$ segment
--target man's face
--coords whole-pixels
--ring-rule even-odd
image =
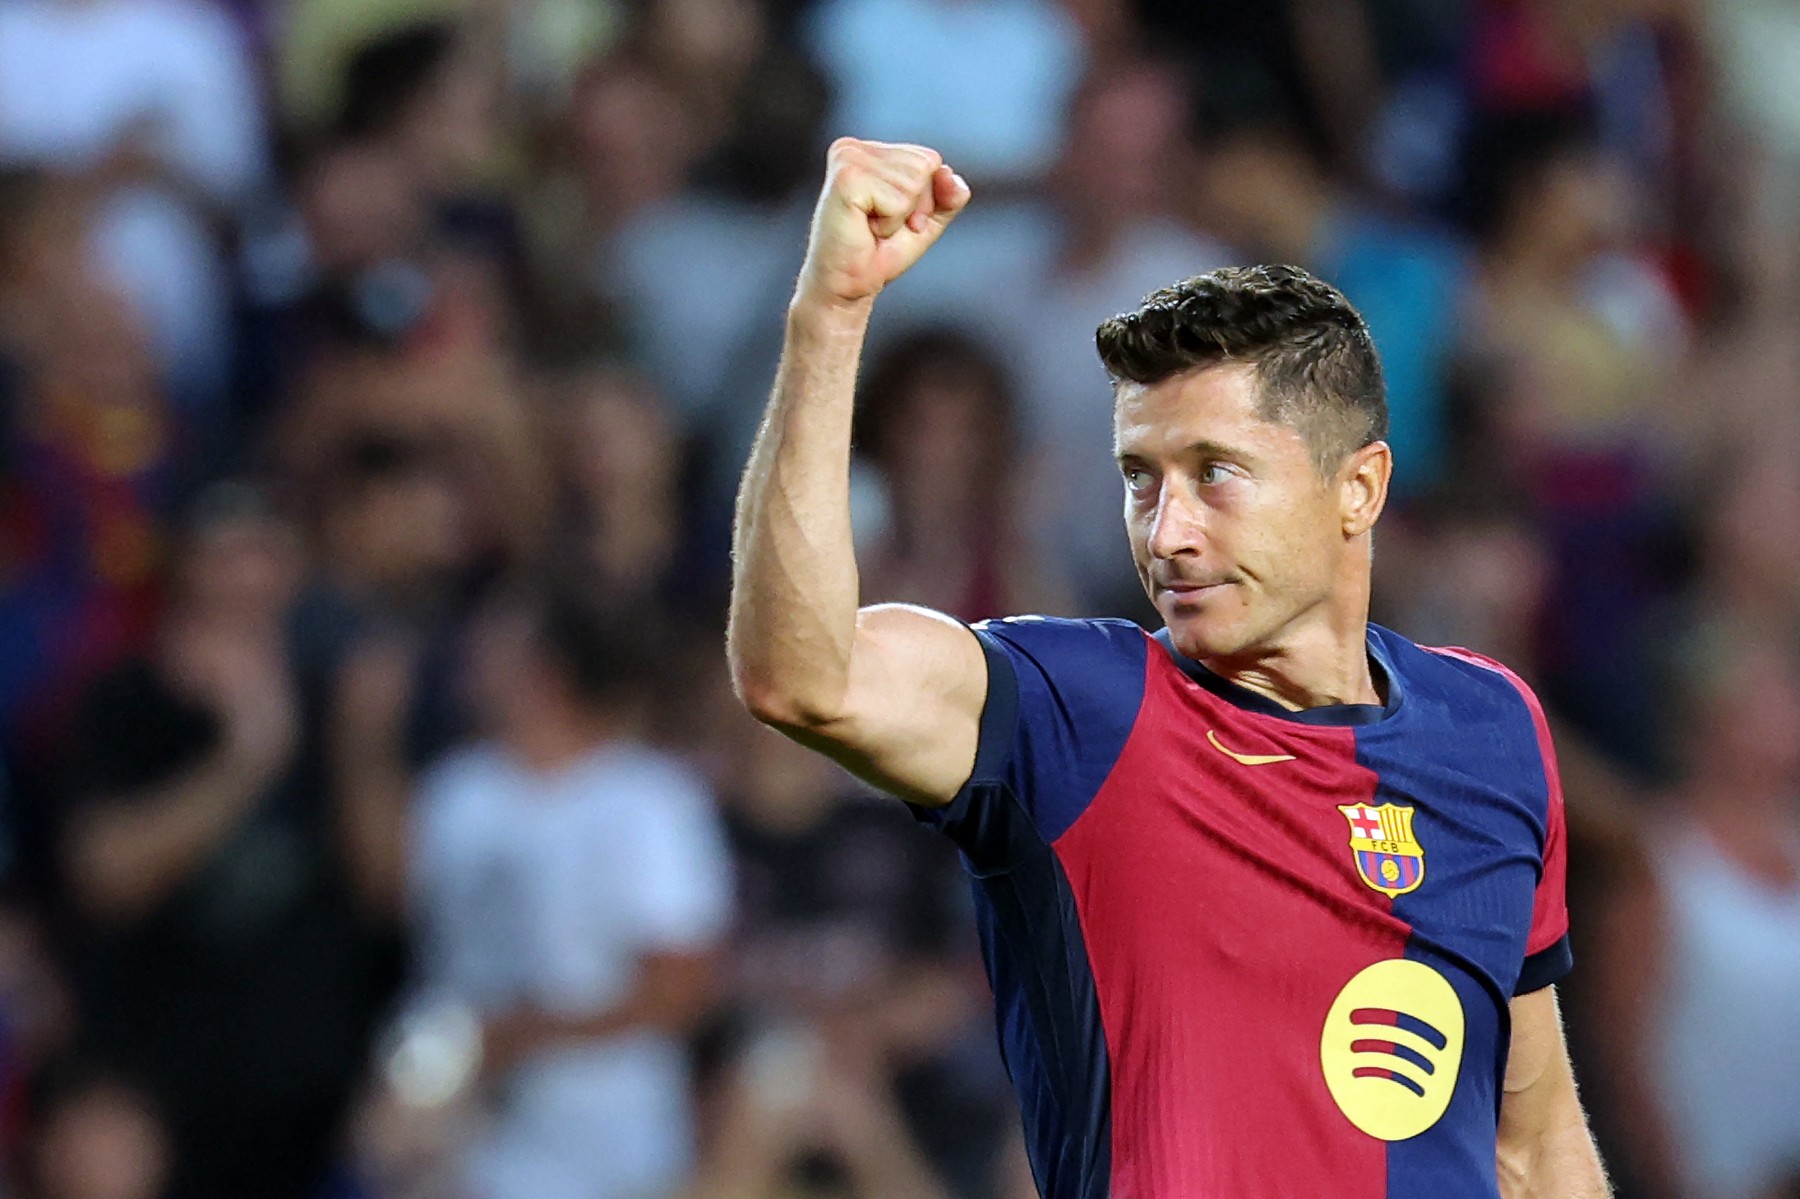
[[[1185,373],[1155,385],[1121,384],[1115,401],[1115,446],[1125,485],[1125,520],[1139,577],[1182,654],[1199,659],[1230,658],[1274,648],[1297,621],[1318,609],[1331,594],[1346,546],[1341,484],[1319,476],[1300,430],[1258,415],[1258,387],[1250,366],[1228,365]]]

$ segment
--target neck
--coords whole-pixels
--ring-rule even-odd
[[[1776,794],[1760,787],[1741,793],[1726,796],[1717,783],[1689,796],[1696,820],[1709,832],[1717,848],[1760,879],[1784,889],[1800,884],[1800,858],[1795,855],[1795,833],[1800,831],[1800,820],[1795,820],[1791,797],[1784,791]]]
[[[612,738],[613,731],[609,722],[597,716],[554,709],[545,704],[543,711],[537,712],[506,730],[502,739],[508,750],[535,772],[548,773],[561,769],[582,758]]]
[[[1366,638],[1370,584],[1366,557],[1359,572],[1353,562],[1325,602],[1295,620],[1276,640],[1240,654],[1202,658],[1202,662],[1217,675],[1292,710],[1344,704],[1381,704],[1383,700],[1370,667]]]

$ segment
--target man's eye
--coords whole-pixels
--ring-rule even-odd
[[[1221,484],[1231,479],[1231,472],[1224,464],[1211,463],[1203,467],[1200,478],[1201,483],[1208,486]]]
[[[1129,489],[1136,491],[1146,489],[1151,483],[1151,476],[1148,471],[1137,468],[1126,468],[1122,473]]]

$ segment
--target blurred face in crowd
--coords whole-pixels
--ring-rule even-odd
[[[444,64],[431,85],[406,114],[398,130],[399,145],[424,182],[435,187],[453,186],[481,170],[492,158],[497,136],[498,95],[489,72],[474,53],[461,48]]]
[[[1598,151],[1571,151],[1545,163],[1528,182],[1517,188],[1510,206],[1505,245],[1528,248],[1534,257],[1565,270],[1576,270],[1594,256],[1626,240],[1633,220],[1628,177],[1625,169]]]
[[[964,511],[957,484],[977,485],[996,468],[991,421],[985,418],[997,405],[974,375],[951,368],[923,372],[899,399],[901,410],[892,422],[893,445],[885,468],[898,505],[909,512],[946,505]]]
[[[585,500],[614,509],[616,515],[628,518],[639,514],[639,509],[673,504],[680,473],[678,439],[657,395],[639,382],[625,376],[600,376],[583,386],[572,403],[560,448],[568,455],[565,465],[570,480]]]
[[[1709,568],[1715,590],[1739,610],[1784,613],[1800,606],[1800,539],[1773,531],[1770,514],[1800,512],[1800,466],[1781,437],[1771,437],[1763,444],[1731,457],[1731,480],[1724,496],[1709,514],[1708,533]]]
[[[750,0],[653,0],[646,18],[644,38],[654,59],[682,75],[711,79],[729,87],[750,65],[762,48],[765,32],[762,6]]]
[[[581,79],[570,107],[573,138],[589,200],[601,221],[622,220],[643,205],[679,191],[695,151],[695,136],[679,95],[646,66],[625,60],[602,64]]]
[[[1152,66],[1138,66],[1092,84],[1078,100],[1071,115],[1063,159],[1056,176],[1077,209],[1085,214],[1134,216],[1159,210],[1169,197],[1172,164],[1178,163],[1187,103],[1182,83],[1172,72]]]
[[[1330,616],[1329,601],[1342,592],[1347,571],[1358,569],[1352,547],[1373,522],[1385,497],[1389,466],[1387,446],[1380,442],[1352,452],[1328,478],[1320,474],[1307,438],[1293,425],[1265,420],[1259,412],[1259,386],[1251,366],[1231,364],[1186,372],[1154,385],[1121,384],[1115,396],[1115,446],[1126,489],[1125,520],[1139,578],[1183,655],[1204,660],[1266,654],[1306,620]]]
[[[417,598],[463,564],[467,556],[468,540],[460,493],[444,466],[422,456],[372,469],[335,491],[327,521],[325,551],[333,569],[354,586],[371,589],[401,603]]]
[[[403,160],[374,146],[351,145],[333,149],[313,164],[301,183],[299,205],[306,220],[315,256],[325,271],[340,271],[365,266],[407,251],[420,239],[428,214]]]
[[[258,625],[278,620],[292,601],[302,574],[302,559],[297,535],[288,525],[271,516],[242,514],[210,522],[192,534],[180,565],[180,604],[188,614],[212,624]]]
[[[1785,645],[1736,646],[1726,651],[1727,662],[1717,676],[1705,681],[1699,720],[1688,730],[1697,758],[1697,770],[1721,797],[1761,800],[1771,795],[1800,798],[1800,664]]]

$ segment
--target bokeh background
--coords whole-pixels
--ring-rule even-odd
[[[731,494],[772,373],[826,142],[839,132],[935,145],[973,183],[975,204],[926,260],[882,298],[862,381],[853,493],[866,599],[914,599],[970,619],[1023,611],[1145,617],[1123,540],[1093,325],[1161,284],[1229,262],[1298,261],[1339,284],[1368,316],[1388,371],[1399,474],[1377,545],[1377,618],[1419,640],[1488,651],[1532,680],[1556,723],[1568,798],[1576,971],[1563,990],[1585,1093],[1624,1195],[1638,1199],[1794,1199],[1800,1188],[1800,9],[1789,0],[49,0],[0,0],[0,728],[5,760],[0,946],[0,1133],[8,1195],[38,1199],[1023,1199],[1030,1191],[955,856],[887,802],[752,724],[730,701],[721,652]]]

